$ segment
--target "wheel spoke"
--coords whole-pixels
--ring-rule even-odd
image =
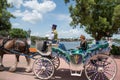
[[[88,74],[91,73],[95,72],[95,70],[90,70],[89,69]]]
[[[44,72],[40,69],[41,70],[37,71],[37,73],[38,75],[43,73]]]
[[[91,77],[96,74],[98,73],[96,72],[92,74],[88,77]]]
[[[42,62],[37,62],[34,64],[42,66],[43,65]]]
[[[55,56],[55,57],[52,58],[52,61],[55,67],[56,70],[59,66],[60,64],[60,62],[59,58]]]
[[[116,71],[112,70],[105,69],[106,72],[111,71],[109,72],[114,72]]]
[[[98,80],[101,80],[101,73],[99,73]]]
[[[113,76],[113,75],[105,71],[104,73],[109,74],[107,75]]]
[[[102,73],[101,72],[102,78],[102,80],[105,80],[106,78],[106,76]]]
[[[50,76],[52,72],[53,71],[46,71],[46,73]]]
[[[98,72],[95,76],[94,80],[96,80],[96,79],[99,74]]]
[[[51,73],[47,71],[44,73],[46,76],[46,77],[50,76]]]

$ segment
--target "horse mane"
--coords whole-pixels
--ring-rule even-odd
[[[20,52],[24,52],[29,50],[28,47],[27,40],[26,39],[20,40],[22,39],[16,39],[15,44],[15,50],[16,50]]]

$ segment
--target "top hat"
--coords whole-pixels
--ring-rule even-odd
[[[56,29],[57,25],[53,24],[52,27],[54,29]]]

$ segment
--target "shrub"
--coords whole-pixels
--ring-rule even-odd
[[[112,45],[112,50],[109,52],[113,55],[120,55],[120,46],[118,46]]]

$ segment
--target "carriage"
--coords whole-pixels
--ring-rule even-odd
[[[60,62],[59,58],[63,58],[69,66],[71,76],[81,76],[83,71],[85,71],[86,77],[87,75],[88,80],[113,80],[115,76],[117,71],[117,67],[116,63],[113,58],[109,56],[109,54],[110,50],[109,45],[107,41],[102,41],[98,43],[100,44],[91,45],[93,46],[89,47],[86,51],[84,51],[80,49],[76,49],[66,50],[64,49],[64,45],[63,43],[60,47],[60,44],[48,44],[48,51],[46,52],[41,52],[40,50],[41,46],[39,46],[43,43],[37,43],[36,51],[41,57],[35,59],[33,66],[33,71],[36,76],[41,79],[47,79],[51,78],[54,74],[55,70],[59,67],[60,63]]]
[[[0,46],[0,49],[6,51],[4,52],[9,52],[15,54],[17,55],[15,56],[21,55],[25,56],[25,57],[34,59],[35,60],[32,67],[33,69],[34,74],[39,78],[42,79],[49,79],[54,75],[55,69],[56,71],[60,64],[60,62],[59,58],[63,58],[64,59],[66,63],[68,63],[70,71],[71,76],[81,76],[83,71],[85,71],[86,77],[87,75],[88,80],[113,80],[117,72],[117,67],[116,63],[113,58],[109,56],[109,54],[110,50],[109,45],[107,41],[102,41],[97,44],[95,44],[90,47],[85,51],[84,51],[81,49],[74,49],[66,50],[64,44],[53,44],[50,42],[47,43],[47,49],[44,53],[41,49],[43,42],[37,42],[36,44],[36,48],[29,48],[29,55],[27,54],[22,53],[17,50],[11,49],[9,49],[5,48],[5,42],[12,43],[11,48],[14,44],[14,39],[11,40],[4,41],[3,40],[4,44]],[[19,48],[19,45],[18,46]]]

